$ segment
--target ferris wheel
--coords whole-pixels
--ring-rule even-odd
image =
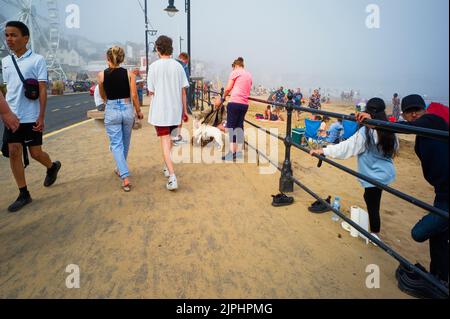
[[[40,54],[45,56],[48,68],[49,78],[54,80],[67,79],[67,77],[59,62],[58,55],[60,40],[60,24],[57,0],[0,0],[0,8],[4,7],[15,13],[11,14],[10,20],[14,20],[21,21],[29,27],[30,31],[30,41],[29,46],[33,52]],[[46,11],[47,17],[38,14],[36,7]],[[4,33],[6,21],[0,25],[0,33]],[[3,38],[0,50],[7,48]]]

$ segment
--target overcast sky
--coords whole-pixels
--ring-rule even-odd
[[[389,96],[396,91],[404,95],[408,93],[420,93],[449,100],[449,0],[232,0],[192,0],[192,51],[193,57],[227,68],[236,57],[243,56],[250,71],[254,74],[255,82],[273,86],[278,85],[288,85],[294,87],[310,87],[317,86],[344,89],[360,89],[367,94]],[[72,3],[79,4],[81,11],[81,28],[70,31],[97,41],[105,42],[124,41],[144,42],[144,16],[137,0],[59,0],[61,15],[65,15],[65,6]],[[179,34],[186,40],[186,19],[183,0],[174,1],[180,12],[175,18],[169,18],[163,10],[167,5],[166,0],[148,0],[150,22],[159,33],[174,37],[177,51]],[[366,27],[366,8],[371,3],[380,7],[380,29],[370,29]],[[45,0],[33,0],[45,6]]]

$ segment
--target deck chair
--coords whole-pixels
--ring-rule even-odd
[[[311,139],[315,142],[317,143],[321,143],[322,139],[320,138],[318,132],[319,134],[320,127],[322,123],[321,121],[316,121],[308,119],[306,119],[305,122],[306,131],[305,133],[305,137],[307,140]]]
[[[341,141],[343,141],[347,140],[353,136],[357,132],[359,128],[359,124],[356,122],[345,120],[342,123],[344,130],[343,128],[343,132],[341,136]]]

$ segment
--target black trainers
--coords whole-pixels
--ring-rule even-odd
[[[400,265],[396,272],[396,278],[398,282],[398,288],[403,292],[415,298],[422,299],[448,299],[448,296],[426,281],[421,277],[414,272],[401,265]],[[415,264],[418,268],[425,272],[427,272],[425,268],[419,264]],[[448,287],[448,283],[441,281],[442,284]]]
[[[312,204],[308,209],[311,213],[320,214],[326,213],[330,211],[331,211],[331,209],[320,201],[318,200]],[[331,196],[330,196],[325,200],[330,206],[331,204]]]
[[[60,170],[62,165],[61,164],[59,161],[55,161],[57,162],[54,162],[52,168],[48,169],[47,171],[47,175],[45,179],[44,184],[45,187],[49,187],[53,185],[56,181],[57,179],[58,173]]]
[[[272,206],[277,207],[288,206],[293,204],[294,202],[294,198],[292,197],[288,197],[287,195],[283,194],[279,194],[277,195],[272,195],[273,199]]]
[[[32,201],[31,195],[29,193],[26,195],[20,195],[14,203],[8,207],[8,211],[11,213],[13,213],[17,212],[23,208],[27,205],[31,203]]]

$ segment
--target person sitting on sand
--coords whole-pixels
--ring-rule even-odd
[[[284,117],[282,113],[283,113],[283,110],[279,108],[274,108],[276,109],[272,112],[278,117],[278,121],[283,121],[283,122],[285,121]]]
[[[330,127],[328,131],[328,135],[326,139],[326,142],[331,144],[335,144],[339,143],[340,139],[341,132],[342,132],[344,128],[343,129],[342,120],[338,118],[337,122],[333,123]]]
[[[275,113],[278,111],[272,112],[272,108],[271,105],[268,105],[264,115],[264,119],[270,121],[277,121],[279,120],[279,116]]]
[[[384,130],[363,126],[355,135],[346,141],[337,145],[330,145],[321,150],[312,150],[311,155],[317,154],[326,156],[331,158],[344,160],[356,156],[358,157],[358,169],[360,173],[373,179],[385,185],[391,184],[396,179],[396,171],[394,165],[393,160],[399,148],[399,144],[395,134]],[[370,224],[372,235],[377,238],[381,230],[380,209],[382,190],[361,179],[360,181],[365,190],[364,198],[366,203],[370,219]],[[386,108],[385,103],[382,99],[374,98],[369,101],[367,107],[367,111],[374,119],[387,121]]]
[[[322,120],[321,127],[320,125],[319,133],[318,133],[320,138],[327,138],[328,136],[328,123],[330,122],[330,118],[326,116],[324,116]]]

